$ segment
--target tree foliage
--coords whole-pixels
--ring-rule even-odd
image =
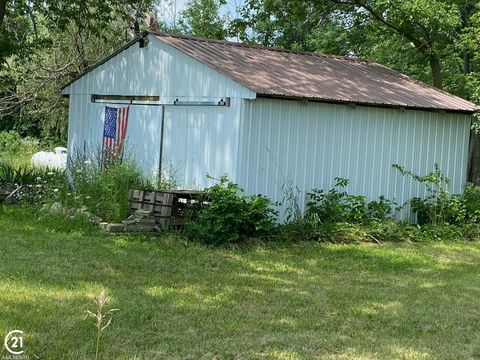
[[[67,118],[67,103],[60,98],[60,87],[70,79],[81,73],[133,36],[135,31],[135,25],[153,5],[151,0],[111,0],[99,2],[81,1],[22,1],[4,1],[5,13],[0,26],[0,78],[2,82],[0,89],[0,129],[14,129],[25,135],[31,135],[57,139],[66,138]]]
[[[2,30],[2,41],[5,45],[2,50],[8,50],[1,59],[6,60],[5,55],[14,55],[20,53],[24,56],[30,54],[35,50],[52,44],[51,35],[63,31],[72,26],[98,36],[106,36],[104,27],[119,20],[132,24],[143,16],[152,6],[152,0],[110,0],[98,1],[76,0],[72,1],[58,0],[0,0],[0,9],[5,8],[2,18],[2,11],[0,10],[0,26]]]
[[[228,20],[220,15],[220,8],[226,4],[226,0],[189,0],[186,5],[186,8],[181,12],[179,21],[180,27],[180,31],[186,34],[215,39],[224,39],[227,35],[226,22]]]

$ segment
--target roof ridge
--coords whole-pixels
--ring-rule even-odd
[[[164,36],[194,41],[216,43],[224,45],[241,47],[262,50],[295,54],[302,55],[318,57],[323,57],[355,62],[360,62],[372,64],[376,64],[376,62],[363,58],[329,54],[325,54],[317,52],[307,51],[294,50],[277,47],[269,47],[256,44],[252,44],[236,42],[225,40],[212,39],[200,37],[177,34],[166,32],[150,31],[146,31],[146,34],[151,34],[157,36]]]

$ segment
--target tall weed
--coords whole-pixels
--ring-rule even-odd
[[[145,181],[138,168],[132,163],[127,160],[116,160],[109,166],[103,169],[98,161],[84,161],[78,159],[69,163],[69,173],[71,189],[67,194],[63,194],[63,200],[66,206],[71,207],[76,207],[85,206],[93,213],[108,221],[119,221],[125,218],[129,215],[129,208],[128,195],[129,189],[142,187]]]
[[[466,184],[464,192],[460,194],[455,194],[451,195],[448,190],[449,183],[449,179],[441,172],[438,164],[434,164],[434,170],[428,174],[423,176],[415,174],[399,165],[395,164],[394,166],[402,175],[411,177],[414,180],[426,186],[426,196],[423,198],[414,197],[407,202],[411,207],[412,211],[417,217],[417,223],[420,225],[449,225],[453,224],[457,225],[474,224],[480,222],[480,187],[472,184]]]

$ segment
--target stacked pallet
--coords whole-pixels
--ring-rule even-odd
[[[141,210],[150,211],[157,225],[163,230],[177,230],[183,228],[185,221],[188,217],[189,213],[189,205],[198,201],[201,191],[185,190],[159,191],[140,190],[130,190],[129,195],[130,206],[133,211]]]

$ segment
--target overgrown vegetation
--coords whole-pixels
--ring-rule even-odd
[[[7,163],[12,166],[29,166],[31,156],[40,149],[41,145],[39,140],[31,137],[20,137],[18,132],[11,130],[9,131],[0,131],[0,163]]]
[[[192,240],[214,245],[237,244],[253,238],[263,241],[311,241],[344,243],[401,241],[474,240],[480,238],[480,187],[469,183],[461,194],[449,194],[449,181],[441,172],[438,164],[434,164],[433,171],[425,175],[415,174],[399,165],[393,165],[402,175],[425,186],[425,197],[411,199],[405,204],[397,204],[382,196],[375,200],[368,201],[364,196],[348,194],[349,179],[336,178],[332,189],[313,189],[303,195],[299,189],[284,185],[285,223],[278,225],[277,204],[272,204],[271,200],[261,195],[246,196],[240,187],[223,176],[203,192],[199,200],[188,209],[189,217],[185,230],[187,237]],[[109,222],[119,222],[129,215],[128,193],[130,189],[139,188],[154,190],[168,190],[177,187],[174,167],[168,168],[160,179],[147,179],[142,176],[138,168],[127,159],[118,160],[103,168],[99,157],[89,160],[79,157],[70,160],[68,171],[54,171],[47,169],[32,169],[26,161],[20,161],[18,165],[0,161],[0,188],[13,189],[23,186],[15,195],[17,202],[37,209],[37,217],[87,218],[91,215]],[[25,154],[31,145],[28,141],[23,141],[14,133],[0,133],[3,146],[2,154],[15,152]],[[409,210],[415,215],[418,225],[407,224],[405,216]],[[305,212],[299,205],[301,196],[305,196]]]
[[[349,179],[335,178],[335,183],[332,189],[328,191],[321,189],[313,189],[312,192],[307,193],[306,213],[305,214],[306,218],[316,218],[323,223],[333,223],[342,221],[349,223],[358,223],[373,220],[384,220],[393,217],[393,203],[382,196],[377,200],[368,202],[365,196],[357,195],[351,195],[347,193],[345,189],[349,183]]]
[[[442,225],[452,225],[463,226],[475,224],[479,224],[480,220],[480,187],[472,184],[466,184],[464,191],[460,194],[450,194],[448,187],[450,181],[442,173],[438,164],[434,164],[434,170],[429,174],[422,176],[415,174],[401,166],[395,164],[394,166],[402,175],[411,177],[414,180],[424,185],[426,190],[426,196],[423,198],[414,197],[406,203],[411,207],[412,212],[416,215],[418,225],[424,225],[428,224],[433,226]]]
[[[20,140],[15,132],[0,132],[0,140],[4,146],[0,154],[0,188],[11,190],[21,187],[14,197],[18,204],[37,208],[45,214],[52,212],[67,217],[88,214],[92,214],[104,220],[113,222],[125,219],[129,214],[128,193],[130,189],[148,187],[153,188],[160,185],[164,189],[173,185],[172,181],[153,181],[142,176],[138,168],[127,159],[118,159],[107,167],[102,166],[100,159],[83,160],[83,158],[73,158],[69,161],[67,170],[39,169],[32,168],[29,161],[31,149],[31,144],[29,140]],[[2,159],[8,159],[15,152],[19,161],[14,162]],[[54,203],[54,209],[50,209]]]
[[[424,198],[415,197],[400,206],[382,196],[370,202],[363,196],[349,194],[346,190],[349,183],[348,179],[336,178],[334,186],[330,190],[314,189],[307,194],[305,213],[302,217],[298,203],[298,191],[287,191],[286,199],[288,203],[286,223],[281,226],[284,234],[291,239],[296,239],[337,242],[374,242],[379,243],[387,241],[414,241],[418,242],[444,240],[480,240],[480,186],[467,184],[463,193],[451,195],[448,190],[449,181],[441,172],[438,164],[434,164],[434,170],[426,175],[418,175],[395,163],[394,167],[402,174],[424,185],[426,194]],[[409,210],[418,219],[415,226],[398,216],[402,213],[404,217]]]
[[[285,223],[274,226],[276,214],[269,199],[258,195],[250,197],[245,196],[237,184],[229,182],[226,177],[221,178],[219,183],[205,190],[195,216],[189,222],[186,230],[189,238],[210,244],[236,243],[251,237],[266,239],[289,239],[293,241],[311,241],[345,243],[401,241],[413,241],[417,242],[447,240],[455,241],[480,239],[480,187],[468,183],[463,194],[450,195],[447,188],[449,181],[440,171],[438,164],[434,164],[434,171],[424,176],[417,175],[398,165],[393,165],[401,174],[425,185],[426,198],[414,198],[399,206],[381,195],[377,200],[368,201],[364,196],[348,194],[347,189],[350,180],[336,177],[334,185],[330,190],[314,189],[306,194],[306,206],[304,214],[299,205],[301,193],[298,188],[284,186]],[[418,219],[418,224],[409,224],[405,218],[410,210]]]
[[[64,186],[60,194],[60,201],[67,208],[80,208],[84,206],[92,213],[107,221],[118,222],[126,218],[129,214],[128,194],[130,189],[141,188],[145,181],[138,168],[133,164],[127,160],[116,160],[109,166],[103,169],[100,161],[90,160],[83,161],[81,159],[72,162],[69,166],[70,178],[70,184],[63,182],[68,186]]]
[[[411,207],[412,211],[416,214],[418,223],[422,225],[427,223],[435,225],[443,225],[449,217],[455,217],[455,213],[456,207],[451,202],[451,198],[448,189],[449,181],[441,172],[438,164],[435,163],[433,172],[423,176],[418,175],[395,163],[393,167],[399,171],[404,176],[408,176],[425,186],[427,194],[425,198],[423,199],[416,197],[408,201],[408,203]],[[448,209],[452,210],[451,214],[447,213]]]
[[[142,178],[138,170],[131,164],[125,162],[115,164],[104,170],[93,166],[88,169],[74,166],[70,176],[64,171],[46,170],[35,170],[22,166],[16,167],[5,164],[0,164],[0,186],[13,190],[20,186],[20,190],[15,194],[15,198],[19,205],[41,208],[45,213],[54,212],[68,217],[76,214],[78,210],[96,215],[108,221],[119,221],[127,217],[129,213],[128,200],[128,193],[129,189],[142,186]]]

